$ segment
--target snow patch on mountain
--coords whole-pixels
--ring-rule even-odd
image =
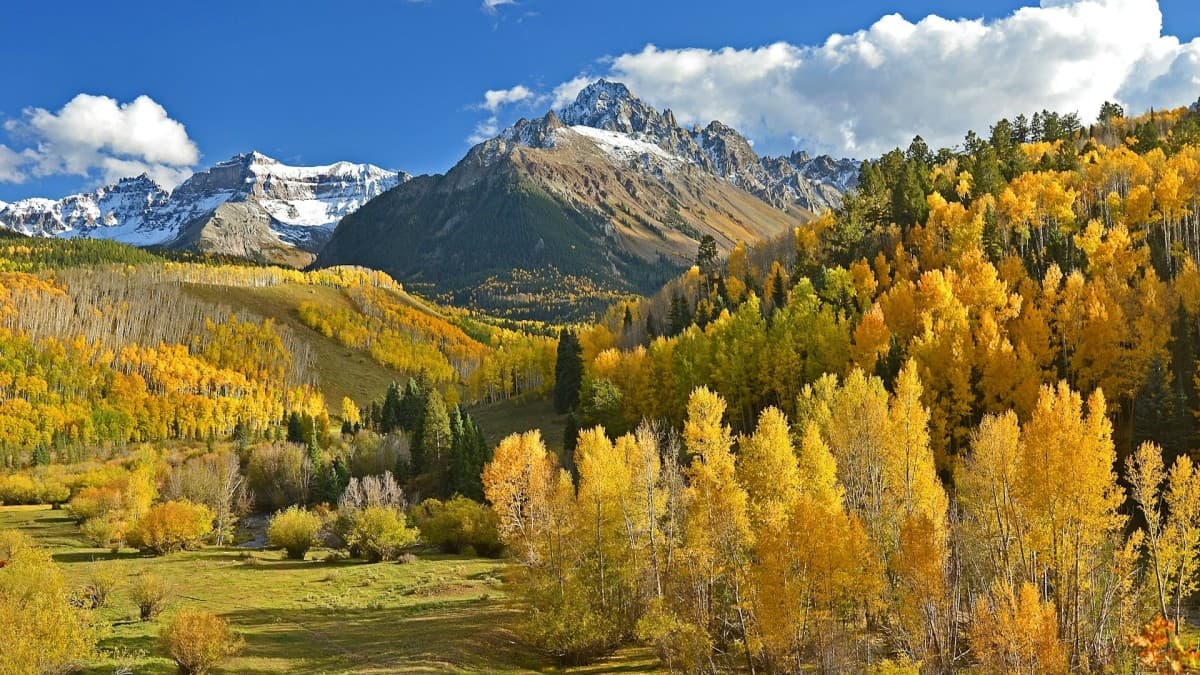
[[[589,139],[599,148],[613,158],[619,161],[635,161],[649,155],[671,162],[681,163],[682,159],[669,153],[657,144],[636,138],[628,134],[580,125],[569,127],[572,131]]]
[[[322,166],[289,166],[255,151],[235,157],[195,174],[169,193],[145,175],[123,180],[114,185],[56,200],[33,198],[0,205],[0,226],[31,236],[102,238],[139,246],[165,245],[175,240],[190,223],[210,216],[224,203],[242,202],[255,203],[272,218],[272,229],[286,241],[302,248],[323,241],[341,219],[368,201],[411,177],[406,173],[386,170],[372,165],[343,162]]]
[[[851,159],[837,159],[827,156],[812,158],[802,151],[781,157],[760,157],[753,149],[752,144],[734,129],[715,120],[705,127],[681,128],[670,110],[659,111],[637,98],[621,83],[599,80],[584,88],[573,102],[539,119],[523,119],[504,131],[482,156],[488,163],[509,144],[546,149],[555,147],[564,127],[586,137],[617,162],[637,164],[652,175],[690,163],[729,182],[780,208],[794,204],[815,211],[838,206],[844,193],[856,185],[859,163]]]

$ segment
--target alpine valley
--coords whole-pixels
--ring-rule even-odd
[[[858,162],[797,152],[782,157],[758,157],[747,139],[719,121],[685,130],[669,110],[659,111],[639,100],[622,84],[600,80],[586,87],[571,104],[536,119],[525,119],[475,147],[446,174],[419,176],[351,162],[309,167],[288,166],[257,152],[240,155],[195,174],[169,192],[144,175],[57,200],[36,198],[0,205],[0,226],[30,236],[107,239],[143,247],[198,252],[301,267],[351,265],[375,268],[442,300],[514,318],[558,319],[595,315],[622,295],[653,292],[692,263],[700,238],[711,235],[723,253],[738,243],[774,238],[840,202],[842,194],[857,182]]]

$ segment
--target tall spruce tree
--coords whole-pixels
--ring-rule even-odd
[[[564,328],[560,333],[558,344],[554,391],[554,406],[557,413],[566,413],[578,407],[583,374],[582,348],[575,333]]]
[[[380,412],[380,423],[379,430],[385,434],[394,431],[400,424],[402,413],[404,395],[397,382],[393,381],[388,388]]]

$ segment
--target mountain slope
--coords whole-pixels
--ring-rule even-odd
[[[116,184],[57,200],[34,198],[0,206],[0,227],[34,236],[102,238],[130,244],[202,251],[304,265],[328,238],[337,222],[362,204],[409,178],[406,173],[389,171],[371,165],[342,162],[326,166],[302,167],[288,166],[256,152],[240,155],[193,175],[169,193],[145,176],[124,179]]]
[[[317,266],[352,264],[378,268],[410,284],[427,284],[447,299],[517,318],[574,318],[590,314],[623,294],[652,291],[692,262],[700,238],[710,234],[725,251],[738,242],[777,236],[830,204],[838,188],[817,187],[793,167],[790,184],[804,187],[804,197],[789,197],[783,180],[767,179],[766,170],[747,142],[730,129],[711,126],[707,146],[696,142],[703,132],[678,128],[670,111],[660,113],[633,97],[623,86],[601,81],[585,89],[573,105],[534,120],[522,120],[497,137],[475,146],[448,174],[416,178],[372,201],[344,219],[317,259]]]

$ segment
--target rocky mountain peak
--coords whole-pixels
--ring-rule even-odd
[[[337,221],[366,202],[411,177],[406,173],[386,170],[373,165],[339,162],[324,166],[288,166],[256,150],[237,155],[192,175],[169,193],[146,175],[123,178],[114,184],[56,200],[34,198],[0,206],[0,227],[35,236],[89,237],[104,238],[137,245],[190,246],[192,242],[181,240],[186,232],[201,229],[224,204],[245,204],[257,220],[267,224],[261,237],[276,238],[281,249],[289,246],[313,251],[328,238]]]

